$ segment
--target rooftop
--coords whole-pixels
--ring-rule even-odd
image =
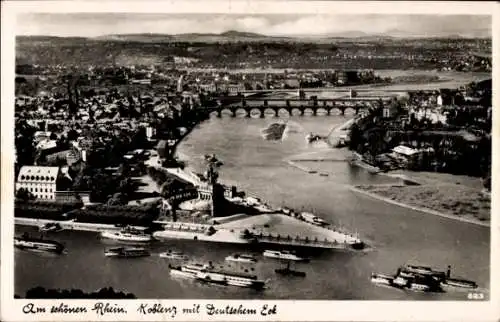
[[[35,166],[23,166],[20,170],[18,177],[18,182],[34,181],[38,181],[43,182],[52,183],[56,181],[59,171],[59,167]]]

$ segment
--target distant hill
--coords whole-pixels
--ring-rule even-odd
[[[166,42],[205,42],[209,43],[216,42],[255,41],[278,41],[294,39],[295,38],[283,37],[278,37],[268,36],[256,33],[234,31],[233,29],[219,34],[213,33],[193,33],[177,34],[173,35],[169,34],[151,34],[147,33],[131,34],[108,35],[91,38],[95,40],[116,41],[147,42],[155,42],[159,43]]]

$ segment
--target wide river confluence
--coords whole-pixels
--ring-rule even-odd
[[[374,286],[369,282],[370,272],[394,272],[399,265],[409,262],[427,264],[444,270],[448,264],[453,266],[452,275],[473,279],[483,288],[489,288],[490,228],[484,227],[426,214],[384,203],[350,191],[347,184],[388,182],[389,178],[372,174],[343,162],[317,162],[313,165],[330,175],[326,177],[304,172],[287,164],[283,159],[301,153],[325,150],[324,146],[306,144],[305,135],[310,132],[325,134],[334,126],[347,120],[342,116],[291,117],[289,121],[291,130],[283,141],[265,141],[259,132],[275,120],[270,118],[261,119],[223,116],[221,119],[214,117],[198,126],[179,146],[179,155],[187,158],[190,168],[203,169],[203,154],[215,153],[224,163],[220,173],[221,182],[237,185],[239,189],[258,196],[276,206],[284,206],[312,211],[329,221],[357,233],[373,247],[369,251],[358,253],[331,251],[308,263],[297,266],[308,274],[303,280],[277,276],[273,270],[280,264],[261,257],[254,271],[260,278],[269,279],[269,288],[260,294],[247,289],[205,286],[190,281],[174,279],[169,276],[168,261],[154,256],[141,259],[119,260],[104,257],[103,250],[113,244],[101,240],[95,233],[63,231],[54,237],[65,243],[69,251],[66,255],[55,257],[19,251],[15,255],[15,293],[21,295],[28,289],[35,286],[50,288],[78,288],[91,291],[106,286],[132,293],[141,298],[197,298],[258,299],[265,298],[286,299],[391,300],[465,300],[467,293],[426,294],[409,292]],[[228,254],[242,249],[236,246],[176,241],[155,243],[151,247],[154,254],[167,249],[183,250],[195,261],[212,261],[220,264]],[[27,227],[17,227],[17,232],[35,230]],[[330,153],[341,156],[344,152],[336,150]]]

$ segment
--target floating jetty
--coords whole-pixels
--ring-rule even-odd
[[[48,224],[56,223],[64,230],[90,231],[92,232],[115,231],[119,231],[123,230],[123,227],[119,227],[115,225],[111,224],[90,223],[78,222],[71,220],[66,220],[62,221],[41,219],[31,218],[26,218],[17,217],[15,220],[15,225],[40,227],[40,226]],[[131,226],[131,228],[139,230],[144,230],[148,227],[135,226]]]

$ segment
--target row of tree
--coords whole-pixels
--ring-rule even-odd
[[[136,299],[135,295],[131,293],[125,293],[121,291],[115,291],[112,287],[108,287],[92,292],[85,292],[79,289],[46,289],[42,287],[35,287],[28,290],[25,295],[25,299]],[[20,298],[20,296],[15,296],[15,298]]]

